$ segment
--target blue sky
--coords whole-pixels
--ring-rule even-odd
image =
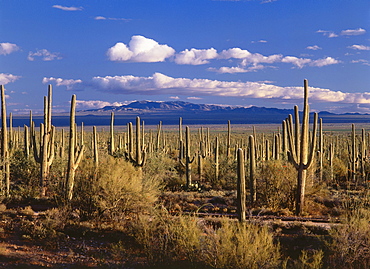
[[[5,85],[8,111],[16,114],[27,113],[31,110],[35,113],[43,111],[43,96],[47,94],[47,84],[53,84],[53,112],[68,111],[71,94],[77,94],[78,109],[88,109],[121,104],[136,100],[152,100],[161,101],[176,100],[211,104],[291,108],[296,104],[301,106],[303,79],[309,79],[311,110],[320,111],[370,113],[370,0],[242,0],[238,1],[186,0],[117,0],[109,1],[85,0],[81,1],[15,0],[0,0],[0,84]]]

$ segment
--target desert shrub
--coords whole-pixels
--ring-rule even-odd
[[[368,200],[364,196],[362,200],[357,197],[349,197],[344,203],[344,211],[342,223],[334,226],[329,232],[330,238],[326,243],[330,255],[328,261],[330,267],[345,268],[369,268],[370,264],[370,213]]]
[[[215,166],[213,161],[205,160],[204,163],[204,180],[210,183],[213,189],[221,189],[232,190],[236,188],[236,163],[234,158],[219,158],[219,176],[220,177],[216,178],[215,173]]]
[[[163,185],[171,189],[181,185],[181,181],[176,169],[176,167],[179,165],[177,160],[162,152],[156,152],[158,153],[153,153],[148,156],[145,164],[143,168],[143,177],[147,180],[154,180],[158,182],[163,182]]]
[[[27,218],[21,220],[20,227],[20,231],[23,237],[38,240],[43,240],[43,244],[52,245],[53,241],[63,236],[62,230],[63,230],[67,222],[69,214],[67,208],[62,208],[60,209],[52,209],[48,210],[44,213],[42,217],[36,218],[27,219]]]
[[[221,227],[204,238],[206,247],[204,251],[205,261],[207,264],[215,268],[276,268],[280,263],[280,248],[278,244],[274,243],[273,235],[266,226],[262,226],[256,223],[244,223],[232,222],[229,220],[225,220],[221,222]]]
[[[280,263],[280,250],[279,245],[274,243],[273,235],[266,226],[261,226],[257,224],[249,223],[240,224],[232,220],[223,219],[219,225],[212,224],[193,216],[180,215],[175,217],[170,216],[166,211],[161,210],[152,215],[142,215],[138,218],[133,227],[134,235],[140,245],[142,246],[150,264],[158,266],[172,266],[177,262],[181,261],[193,266],[198,266],[214,268],[276,268]]]
[[[102,158],[96,171],[92,161],[85,161],[76,175],[76,184],[74,205],[80,208],[85,216],[92,217],[104,217],[113,220],[120,220],[124,216],[128,214],[144,210],[151,207],[158,197],[160,188],[160,183],[156,177],[144,178],[142,172],[139,168],[135,168],[132,164],[124,160],[107,156],[106,158]]]
[[[33,161],[32,157],[28,158],[25,155],[22,150],[17,150],[12,154],[11,159],[10,167],[11,173],[11,190],[12,196],[23,198],[32,198],[37,196],[39,189],[38,187],[40,174],[40,170],[36,163]]]
[[[259,168],[257,175],[257,199],[260,204],[269,208],[276,209],[288,208],[291,211],[294,207],[295,195],[297,183],[297,174],[296,169],[289,162],[278,160],[265,161]]]

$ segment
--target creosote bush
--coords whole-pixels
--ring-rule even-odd
[[[266,226],[263,226],[256,223],[239,223],[233,220],[223,220],[218,224],[208,223],[193,216],[180,215],[176,217],[172,217],[163,209],[155,212],[155,214],[150,216],[141,215],[133,225],[133,233],[138,242],[143,248],[150,264],[158,266],[172,265],[180,261],[186,262],[191,266],[206,266],[210,268],[277,268],[280,263],[280,248],[278,244],[274,242],[273,235]]]
[[[331,239],[326,242],[329,253],[328,263],[331,268],[369,268],[370,264],[370,210],[368,209],[369,203],[368,198],[364,197],[361,201],[350,197],[344,204],[345,213],[343,215],[343,222],[339,225],[334,226],[329,232],[330,238]]]
[[[132,213],[142,212],[151,207],[156,200],[159,194],[160,181],[156,178],[144,178],[140,169],[135,167],[130,163],[122,159],[107,156],[106,158],[101,158],[97,171],[92,162],[84,161],[76,174],[76,183],[75,198],[73,202],[74,206],[80,208],[82,214],[86,217],[90,218],[97,217],[101,219],[114,220],[120,221],[125,216]]]
[[[296,179],[296,172],[292,164],[288,162],[279,160],[270,160],[265,162],[261,164],[258,170],[257,179],[257,193],[258,201],[261,205],[275,210],[278,209],[286,209],[293,210],[294,206],[296,187],[297,186]]]

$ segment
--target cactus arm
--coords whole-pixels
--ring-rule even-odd
[[[313,161],[314,157],[314,155],[316,144],[317,137],[316,134],[317,130],[317,126],[318,114],[316,113],[315,112],[314,117],[313,129],[312,136],[311,149],[309,155],[306,166],[305,164],[304,167],[304,169],[308,169],[311,165]]]

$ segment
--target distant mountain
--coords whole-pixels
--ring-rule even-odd
[[[115,115],[114,121],[116,126],[125,125],[129,122],[134,122],[137,115],[148,125],[157,125],[160,121],[165,125],[177,125],[181,116],[185,125],[193,125],[226,124],[229,119],[232,124],[279,124],[291,114],[294,114],[293,109],[284,109],[260,107],[253,106],[248,108],[205,104],[196,104],[188,102],[176,101],[163,102],[143,101],[137,101],[127,105],[117,106],[108,106],[98,109],[80,111],[76,112],[76,121],[79,125],[83,122],[85,126],[108,126],[110,123],[110,115],[113,111]],[[323,119],[324,124],[335,123],[347,124],[354,123],[370,123],[370,115],[366,114],[351,113],[343,114],[335,114],[325,111],[319,113],[319,117]],[[54,126],[69,126],[69,113],[55,114],[52,119]],[[21,126],[29,124],[29,116],[13,116],[13,126]],[[38,127],[43,120],[43,115],[35,115],[33,118]]]
[[[221,124],[230,120],[236,124],[259,124],[280,123],[290,115],[294,113],[293,109],[284,109],[260,107],[253,106],[248,108],[244,107],[239,107],[203,104],[196,104],[188,102],[178,101],[165,101],[161,102],[153,101],[137,101],[126,105],[118,106],[108,106],[98,109],[84,110],[77,113],[80,117],[84,117],[86,122],[88,116],[94,120],[101,120],[105,117],[109,116],[111,112],[115,112],[115,120],[119,122],[118,124],[125,124],[126,121],[134,121],[135,116],[139,116],[149,124],[155,124],[162,120],[166,124],[176,124],[181,116],[186,124]],[[319,114],[320,117],[325,118],[324,122],[328,122],[327,119],[331,122],[342,122],[346,119],[335,114],[326,111]],[[355,119],[351,116],[351,120]],[[364,119],[359,119],[363,122]],[[368,120],[370,121],[370,115]]]

